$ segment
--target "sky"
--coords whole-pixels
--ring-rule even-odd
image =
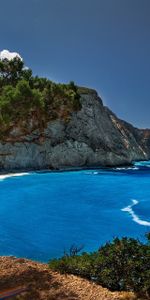
[[[121,118],[140,128],[150,128],[150,0],[4,0],[0,0],[0,52],[4,49],[14,52],[18,52],[24,60],[26,65],[32,69],[34,74],[45,77],[58,82],[68,82],[72,80],[78,85],[90,87],[96,89],[106,105]]]

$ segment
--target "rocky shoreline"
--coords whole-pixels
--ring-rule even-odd
[[[128,163],[126,164],[122,164],[118,165],[111,167],[113,166],[93,166],[95,165],[88,167],[89,166],[77,167],[65,167],[61,168],[41,169],[18,169],[11,169],[6,171],[4,170],[0,170],[0,175],[14,175],[14,176],[18,174],[22,174],[35,173],[47,173],[66,172],[70,172],[86,170],[110,170],[118,167],[122,168],[126,167],[130,167],[134,166],[134,163]]]

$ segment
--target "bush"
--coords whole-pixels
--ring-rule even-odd
[[[93,280],[97,283],[112,290],[127,291],[133,291],[139,294],[150,296],[150,252],[149,235],[148,237],[148,241],[145,245],[139,241],[131,238],[124,238],[120,239],[116,238],[110,243],[108,243],[100,248],[97,252],[91,253],[83,253],[80,255],[65,255],[59,259],[54,259],[49,262],[49,266],[54,270],[63,273],[67,273],[81,276],[88,279]]]
[[[8,127],[12,122],[16,122],[15,123],[23,118],[23,119],[27,118],[29,114],[32,110],[43,109],[44,105],[42,94],[37,90],[33,89],[30,88],[29,83],[25,80],[21,80],[17,83],[16,87],[12,87],[11,85],[6,85],[2,90],[0,97],[0,105],[1,119],[1,123],[8,123]]]
[[[38,127],[40,122],[40,127],[46,127],[47,121],[59,118],[67,121],[71,113],[80,109],[81,109],[80,98],[75,85],[74,82],[68,84],[57,84],[45,78],[41,78],[37,76],[33,77],[32,74],[32,70],[24,68],[24,62],[18,58],[14,58],[13,60],[0,60],[0,127],[0,138],[7,136],[12,127],[23,124],[23,127],[27,129],[31,119],[33,124],[33,128]]]

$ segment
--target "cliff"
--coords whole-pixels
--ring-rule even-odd
[[[101,99],[98,95],[96,91],[83,88],[79,88],[81,108],[77,111],[70,113],[70,117],[66,120],[62,118],[58,118],[55,120],[49,120],[46,125],[42,130],[32,126],[33,120],[28,123],[26,133],[18,124],[14,125],[5,138],[0,141],[0,167],[1,171],[6,171],[24,169],[54,169],[68,167],[114,166],[128,164],[135,160],[146,160],[150,158],[150,130],[139,130],[126,122],[119,119],[108,108],[104,106]]]

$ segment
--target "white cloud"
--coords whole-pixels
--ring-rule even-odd
[[[23,59],[20,55],[19,53],[15,52],[11,52],[7,50],[2,50],[4,51],[0,51],[0,60],[6,59],[11,60],[15,58],[16,57],[20,58],[22,61]]]

